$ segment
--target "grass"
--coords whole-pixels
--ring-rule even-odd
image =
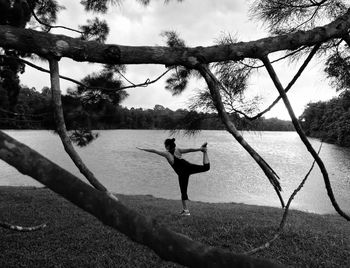
[[[0,228],[0,267],[128,267],[181,267],[178,265],[163,261],[147,247],[134,243],[122,234],[102,224],[91,216],[49,190],[44,188],[8,187],[0,187],[0,220],[27,226],[48,222],[49,226],[40,231],[25,233],[16,232]],[[191,202],[191,217],[179,217],[178,212],[181,207],[180,201],[161,199],[150,196],[128,196],[118,195],[121,201],[144,215],[152,216],[176,232],[180,232],[209,245],[224,248],[238,253],[246,251],[264,243],[272,237],[279,223],[282,211],[276,208],[230,203],[217,204],[197,202]],[[267,249],[254,255],[256,257],[272,259],[276,262],[295,267],[350,267],[350,223],[336,215],[323,215],[311,214],[298,211],[291,211],[282,237],[276,241]]]

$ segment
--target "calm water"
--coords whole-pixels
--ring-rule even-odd
[[[169,137],[169,132],[153,130],[111,130],[109,131],[99,131],[100,137],[89,146],[85,148],[77,148],[85,162],[100,180],[112,191],[125,194],[147,194],[170,199],[179,199],[180,195],[176,175],[165,159],[158,156],[137,150],[136,146],[163,150],[163,140]],[[209,157],[211,161],[211,168],[209,172],[191,176],[188,193],[191,200],[210,202],[238,202],[262,205],[279,206],[279,201],[272,187],[258,166],[233,138],[230,134],[224,131],[205,131],[194,137],[176,136],[177,144],[180,148],[191,147],[199,147],[204,140],[209,142]],[[281,183],[283,190],[283,196],[286,200],[308,171],[313,160],[299,139],[296,133],[282,132],[243,132],[244,136],[248,141],[275,170],[281,178]],[[328,170],[335,195],[341,207],[346,211],[350,212],[350,149],[328,144],[324,144],[320,154]],[[50,159],[78,176],[82,177],[65,153],[58,137],[50,132],[46,131],[5,131],[10,135],[33,148]],[[333,209],[327,195],[319,168],[316,165],[304,187],[294,200],[291,207],[295,209],[319,213],[334,213]],[[29,177],[20,174],[13,168],[0,160],[0,185],[41,185]],[[188,161],[195,163],[202,163],[202,156],[200,152],[183,155]],[[311,140],[314,148],[318,149],[319,140]]]

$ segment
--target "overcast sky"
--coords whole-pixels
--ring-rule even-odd
[[[132,0],[128,0],[119,6],[111,7],[109,13],[102,17],[107,20],[110,27],[110,33],[106,43],[125,45],[165,45],[165,39],[160,35],[163,30],[175,30],[188,46],[204,46],[213,45],[217,39],[224,34],[230,34],[242,41],[251,41],[268,36],[262,24],[248,19],[248,1],[240,0],[223,0],[219,1],[205,0],[186,0],[181,3],[173,1],[166,5],[162,1],[153,0],[149,6],[145,7]],[[323,65],[321,59],[314,59],[290,91],[289,96],[295,112],[299,116],[308,102],[329,99],[335,95],[335,90],[330,87],[323,71]],[[186,91],[180,96],[174,97],[164,88],[166,77],[154,84],[150,85],[146,88],[137,88],[128,90],[129,96],[121,105],[129,107],[153,108],[157,103],[174,110],[181,108],[187,108],[189,99],[198,89],[204,86],[203,81],[194,79]],[[253,75],[249,82],[248,94],[251,96],[258,95],[263,98],[262,109],[271,103],[277,96],[277,92],[264,69],[262,69]],[[62,25],[74,28],[85,23],[87,18],[93,18],[97,14],[86,14],[78,1],[60,0],[59,3],[67,8],[59,14],[57,25]],[[60,74],[79,80],[93,71],[99,70],[102,65],[75,62],[68,59],[61,59],[60,64]],[[165,70],[164,66],[150,65],[134,65],[128,67],[126,77],[134,83],[144,82],[147,78],[154,79]],[[49,75],[37,71],[28,66],[25,73],[21,78],[22,84],[41,90],[45,86],[49,86]],[[302,62],[290,64],[276,64],[276,69],[284,86],[291,80]],[[277,117],[283,119],[290,119],[282,103],[268,113],[265,117]],[[61,79],[61,87],[64,93],[68,87],[75,88],[74,84]],[[75,33],[59,30],[52,33],[58,33],[73,36]],[[47,64],[36,62],[36,64],[48,68]]]

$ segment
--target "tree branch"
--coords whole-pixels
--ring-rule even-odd
[[[80,33],[78,34],[83,34],[83,32],[78,30],[63,26],[56,26],[48,24],[40,20],[35,13],[33,9],[32,12],[32,14],[35,19],[39,24],[43,25],[49,29],[49,31],[53,28],[60,28],[75,32]]]
[[[322,5],[317,5],[312,15],[305,21],[301,23],[293,28],[292,27],[292,31],[294,31],[300,28],[304,25],[311,21],[316,15],[321,6]]]
[[[50,71],[50,75],[52,95],[57,131],[60,137],[66,152],[67,152],[70,157],[79,170],[93,186],[97,189],[101,191],[106,192],[107,190],[95,177],[93,173],[87,168],[78,154],[75,150],[67,133],[66,127],[63,114],[61,96],[60,86],[59,79],[59,70],[58,61],[54,59],[49,59]]]
[[[37,231],[42,229],[48,226],[47,225],[46,223],[40,225],[27,227],[22,226],[14,225],[4,222],[0,222],[0,227],[11,230],[21,232],[28,232]]]
[[[318,45],[315,45],[310,53],[293,78],[289,83],[285,89],[286,94],[295,83],[307,66],[308,64],[311,60],[318,50],[320,46],[320,44],[316,44]],[[281,98],[280,94],[273,102],[273,103],[264,110],[256,115],[252,117],[246,116],[245,117],[250,120],[254,120],[260,117],[270,110],[278,103]]]
[[[275,234],[272,239],[265,243],[259,247],[258,247],[244,253],[249,255],[254,254],[269,247],[272,243],[282,235],[284,226],[286,222],[289,210],[290,205],[292,201],[298,192],[301,190],[310,174],[314,167],[316,161],[314,160],[309,170],[299,185],[293,192],[288,200],[279,226],[276,233]],[[322,147],[322,141],[319,148],[319,149],[317,153],[319,155],[320,152]]]
[[[204,78],[207,84],[209,89],[215,106],[218,112],[218,114],[225,126],[227,130],[242,146],[253,158],[264,172],[267,177],[274,188],[280,200],[282,208],[284,207],[284,202],[282,197],[280,193],[281,189],[278,176],[275,172],[257,152],[244,140],[243,136],[239,133],[234,124],[230,119],[226,111],[221,98],[220,92],[220,88],[224,86],[220,83],[211,71],[207,65],[200,65],[196,68]]]
[[[281,268],[285,266],[267,261],[240,254],[236,254],[223,249],[208,246],[193,240],[186,236],[169,230],[151,218],[143,216],[125,206],[118,200],[111,198],[111,193],[107,194],[98,190],[93,188],[46,158],[25,145],[15,140],[0,130],[0,158],[17,169],[23,174],[30,176],[97,218],[105,224],[123,233],[133,240],[150,248],[164,260],[176,262],[183,265],[191,267],[222,267]]]
[[[340,208],[334,196],[333,192],[329,178],[328,173],[323,162],[314,149],[307,138],[296,117],[293,110],[285,91],[267,56],[261,59],[265,65],[266,68],[270,76],[274,83],[276,88],[281,96],[290,116],[295,129],[297,132],[300,138],[308,150],[315,160],[319,167],[323,176],[326,189],[329,197],[333,206],[338,213],[340,215],[346,219],[346,220],[350,221],[350,216],[343,212]]]
[[[142,87],[147,87],[149,85],[154,83],[158,81],[164,76],[171,70],[174,68],[168,68],[168,69],[156,78],[154,80],[146,79],[146,81],[142,83],[136,84],[129,82],[133,85],[127,86],[125,86],[118,89],[119,90],[123,90],[131,88]]]
[[[104,63],[123,64],[160,64],[168,66],[182,65],[193,68],[200,62],[207,63],[231,60],[240,60],[244,58],[259,58],[270,53],[283,50],[295,50],[302,46],[312,46],[336,38],[341,38],[348,30],[350,26],[350,8],[346,13],[330,23],[321,27],[317,27],[308,31],[300,31],[293,33],[246,42],[241,42],[232,44],[203,47],[185,48],[175,47],[177,48],[154,46],[133,46],[111,45],[103,44],[93,41],[85,41],[62,35],[57,35],[26,29],[22,29],[5,25],[0,26],[0,47],[16,49],[23,52],[34,53],[46,58],[54,56],[59,57],[67,57],[77,61],[84,61]]]
[[[302,47],[289,53],[283,56],[272,61],[270,62],[273,63],[278,62],[291,56],[305,49],[305,47]],[[243,63],[245,62],[241,62],[241,64],[249,68],[256,69],[258,69],[264,67],[264,65],[263,64],[258,66],[253,66],[249,64]]]
[[[283,4],[287,7],[296,8],[304,9],[302,8],[309,8],[321,6],[322,4],[328,1],[329,0],[323,0],[319,2],[314,1],[310,1],[311,3],[312,4],[307,4],[297,5],[290,3],[286,2],[286,4]]]
[[[94,87],[88,86],[74,79],[65,76],[59,75],[60,78],[74,83],[87,89],[93,90],[97,90],[105,92],[119,91],[132,88],[141,87],[145,87],[158,81],[164,76],[171,70],[174,68],[168,68],[167,70],[157,77],[151,81],[148,77],[145,82],[141,83],[135,84],[126,79],[125,76],[118,72],[124,78],[132,84],[133,85],[127,86],[125,86],[117,89],[113,89],[101,87]],[[31,67],[43,72],[50,73],[50,71],[46,69],[36,65],[26,60],[20,58],[4,55],[0,55],[0,58],[10,58],[19,61],[28,65]]]

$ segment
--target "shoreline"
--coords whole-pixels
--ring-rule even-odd
[[[260,208],[268,208],[280,210],[282,215],[282,211],[281,207],[255,204],[251,204],[242,202],[236,202],[232,201],[228,202],[215,202],[196,200],[190,200],[189,204],[194,203],[206,204],[221,205],[227,205],[231,204],[232,205],[251,206],[257,209]],[[111,192],[117,196],[129,196],[142,198],[143,197],[150,197],[155,199],[172,201],[176,202],[180,199],[175,199],[160,197],[155,196],[151,194],[126,194],[115,192]],[[319,213],[311,211],[303,210],[295,208],[289,208],[289,211],[295,211],[308,214],[323,216],[338,216],[337,212],[334,209],[334,213]],[[0,191],[2,187],[3,188],[15,188],[22,189],[20,188],[27,189],[46,189],[51,190],[46,186],[32,186],[18,185],[20,186],[13,185],[15,186],[9,185],[0,185]]]
[[[41,231],[20,233],[0,228],[0,251],[3,255],[0,259],[0,267],[144,267],[182,267],[175,264],[163,261],[148,248],[133,242],[117,231],[105,226],[93,217],[44,187],[0,186],[0,220],[26,226],[35,225],[47,222],[48,226]],[[121,202],[143,215],[149,216],[176,232],[182,233],[202,243],[227,249],[233,252],[241,253],[262,245],[272,238],[280,222],[282,211],[277,208],[236,203],[216,203],[190,202],[191,217],[182,217],[178,215],[181,207],[181,201],[153,197],[149,195],[117,195]],[[284,233],[268,248],[254,255],[257,258],[271,259],[281,264],[300,267],[350,267],[350,224],[338,215],[323,215],[291,210],[288,217]]]

